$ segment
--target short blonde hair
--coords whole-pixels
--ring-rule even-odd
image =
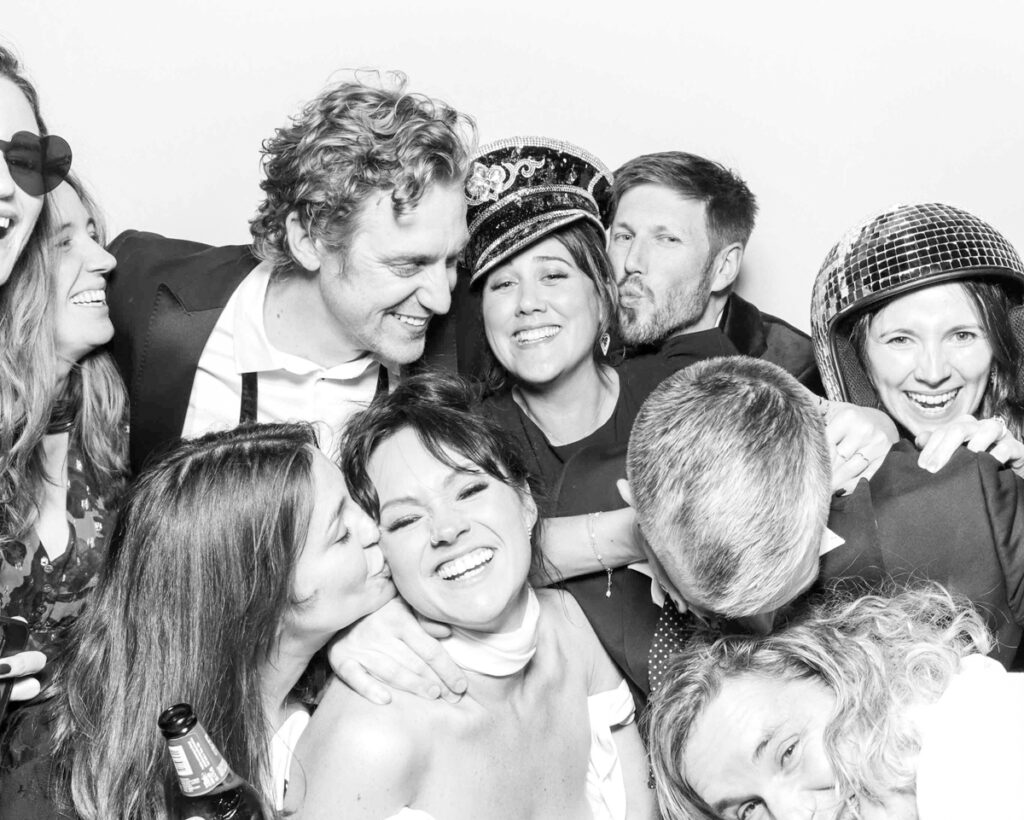
[[[689,602],[733,618],[762,612],[783,593],[810,550],[819,548],[827,519],[832,476],[823,420],[813,397],[780,367],[761,360],[740,356],[711,359],[693,365],[669,377],[646,399],[632,429],[627,458],[627,473],[632,489],[639,528],[673,581],[682,579],[681,589],[695,590]]]

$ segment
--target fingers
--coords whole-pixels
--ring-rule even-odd
[[[451,636],[451,627],[445,624],[422,617],[419,617],[419,621],[426,633],[432,637],[439,639]]]
[[[998,417],[980,420],[968,415],[964,415],[945,424],[930,432],[917,437],[916,443],[922,449],[917,464],[922,468],[934,473],[944,467],[957,449],[963,445],[976,452],[986,451],[1002,439],[1009,436],[1004,422]]]
[[[12,687],[10,699],[13,701],[25,701],[30,700],[38,695],[41,690],[40,682],[35,677],[22,677],[17,680]]]
[[[363,666],[350,657],[335,663],[329,650],[328,654],[332,668],[337,676],[348,686],[363,698],[379,705],[385,705],[391,702],[391,694],[387,687],[378,682]]]
[[[39,672],[45,667],[46,657],[43,653],[36,651],[23,652],[0,659],[0,680],[14,680],[11,692],[11,700],[28,700],[36,696],[40,690],[40,684],[38,680],[30,676]]]
[[[850,492],[861,479],[869,479],[879,468],[892,446],[892,438],[890,434],[891,420],[878,411],[845,404],[833,403],[826,429],[826,436],[830,444],[830,452],[832,459],[832,491],[844,493]]]
[[[467,690],[468,682],[462,669],[455,663],[437,640],[426,633],[422,631],[406,637],[408,646],[439,680],[442,685],[442,696],[450,700],[449,695],[455,695],[456,700]]]
[[[42,652],[34,651],[27,651],[0,658],[0,679],[17,678],[32,675],[41,671],[46,663],[46,657]]]

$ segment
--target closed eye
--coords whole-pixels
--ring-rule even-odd
[[[421,516],[414,514],[407,514],[409,515],[402,516],[385,525],[385,530],[390,533],[401,529],[411,525],[418,521]]]
[[[476,481],[461,489],[457,495],[457,500],[464,500],[474,496],[487,489],[488,483],[484,481]]]

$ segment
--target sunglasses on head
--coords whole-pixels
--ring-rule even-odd
[[[42,137],[28,131],[18,131],[7,141],[0,140],[0,151],[4,156],[11,178],[24,192],[32,196],[39,196],[51,192],[66,178],[71,166],[72,154],[69,144],[61,137],[54,135]]]

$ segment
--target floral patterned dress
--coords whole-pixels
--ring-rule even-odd
[[[114,524],[114,514],[105,508],[102,499],[105,493],[98,492],[81,456],[72,446],[68,452],[68,484],[67,501],[68,543],[65,551],[52,561],[34,531],[25,542],[12,542],[0,547],[0,613],[6,616],[21,616],[28,622],[30,629],[30,648],[43,651],[50,660],[59,653],[67,629],[79,613],[96,581],[106,555],[107,543]]]

